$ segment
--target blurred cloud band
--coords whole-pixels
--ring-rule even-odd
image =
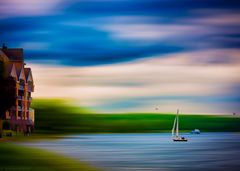
[[[77,99],[76,103],[90,107],[102,112],[131,111],[135,112],[139,111],[144,112],[155,112],[155,107],[159,106],[161,112],[173,112],[176,108],[180,108],[187,113],[195,112],[208,113],[230,113],[239,111],[240,101],[239,90],[240,78],[238,74],[240,71],[240,59],[238,58],[239,50],[223,51],[215,50],[206,52],[196,52],[180,54],[168,55],[163,58],[157,56],[147,60],[141,60],[134,62],[122,64],[86,67],[74,67],[43,65],[32,64],[31,66],[36,74],[36,97],[60,97]],[[222,55],[225,60],[221,60]],[[193,60],[192,56],[197,58]]]

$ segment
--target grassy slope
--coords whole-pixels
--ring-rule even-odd
[[[51,153],[41,150],[25,147],[20,146],[9,143],[1,143],[0,146],[0,170],[23,171],[21,170],[36,171],[72,171],[76,170],[77,171],[92,171],[96,170],[91,167],[74,160]]]
[[[102,132],[110,133],[141,132],[160,132],[172,130],[171,129],[173,122],[175,116],[170,114],[97,114],[89,113],[86,109],[68,106],[64,101],[60,100],[35,100],[33,106],[36,112],[35,116],[36,118],[36,130],[43,133],[95,133]],[[236,117],[196,115],[180,115],[180,120],[181,130],[191,130],[197,128],[203,131],[240,131],[240,127],[238,126],[240,123],[240,118]]]

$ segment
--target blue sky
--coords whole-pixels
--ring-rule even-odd
[[[183,101],[192,102],[185,106],[193,111],[199,112],[196,106],[202,106],[210,100],[215,103],[213,109],[221,106],[219,110],[211,110],[209,105],[209,112],[218,112],[225,108],[224,112],[240,111],[239,106],[239,77],[234,73],[238,72],[240,40],[240,2],[235,0],[106,0],[38,0],[34,1],[28,0],[9,0],[0,2],[0,40],[11,47],[24,47],[26,60],[40,72],[34,75],[45,74],[39,67],[51,67],[55,72],[60,66],[64,69],[71,68],[76,72],[83,72],[78,68],[87,68],[86,72],[98,70],[99,66],[102,70],[115,71],[115,67],[125,68],[139,66],[142,73],[153,66],[145,66],[152,60],[159,64],[159,68],[167,65],[171,66],[165,74],[157,70],[156,73],[149,71],[157,80],[158,76],[167,77],[173,69],[177,74],[180,65],[181,70],[192,66],[196,66],[194,71],[203,85],[200,89],[207,85],[218,90],[214,95],[210,93],[204,94],[200,97],[198,93],[189,94],[187,90],[175,96],[157,91],[160,82],[156,83],[147,77],[143,82],[141,75],[134,75],[132,70],[127,73],[129,77],[121,75],[123,70],[116,71],[116,76],[111,75],[109,80],[101,79],[102,75],[96,75],[100,79],[97,84],[90,75],[85,73],[83,81],[87,76],[90,83],[89,88],[98,87],[101,92],[103,87],[116,87],[124,89],[132,85],[133,89],[127,91],[123,94],[148,85],[154,86],[157,94],[151,95],[138,93],[132,96],[115,96],[107,98],[100,103],[98,98],[85,100],[81,98],[81,103],[92,104],[91,107],[97,110],[107,111],[111,109],[127,109],[132,111],[145,103],[149,105],[146,110],[151,109],[150,104],[154,105],[161,101],[169,102],[169,110],[166,106],[165,111],[170,110],[172,100],[172,108],[176,108],[176,104]],[[195,83],[194,74],[186,79],[178,80],[177,76],[170,80],[163,80],[162,84],[169,84],[174,81],[173,92],[178,89],[179,85],[185,82]],[[48,88],[42,87],[44,83],[52,81],[40,80],[36,77],[40,88],[36,94],[40,97],[45,97],[44,91]],[[197,74],[204,69],[209,70],[212,82],[206,82],[207,73]],[[220,73],[227,73],[216,81],[216,71],[222,66]],[[105,90],[100,98],[109,97],[109,92]],[[225,86],[220,88],[218,84],[222,81]],[[73,79],[81,79],[81,73]],[[82,92],[81,85],[75,88]],[[182,71],[186,78],[189,73]],[[52,86],[58,87],[57,80]],[[46,79],[53,75],[45,75]],[[71,98],[76,98],[72,94]],[[58,76],[67,79],[61,75]],[[117,74],[119,79],[116,80]]]
[[[33,1],[25,0],[21,1],[12,0],[0,3],[1,8],[0,29],[2,42],[6,42],[10,46],[22,46],[25,48],[28,60],[34,61],[34,60],[46,62],[48,60],[55,60],[64,65],[75,65],[80,66],[115,63],[133,60],[139,58],[144,58],[156,55],[177,52],[197,50],[203,50],[213,48],[239,48],[240,44],[239,38],[240,34],[239,15],[240,2],[236,1],[208,0],[123,0],[72,0],[68,1],[60,0],[53,0],[50,4],[47,0],[39,1]],[[18,9],[18,4],[27,4],[25,8]],[[211,23],[211,20],[221,20],[221,22],[217,21]],[[235,20],[230,23],[228,19]],[[140,30],[135,30],[140,27]]]

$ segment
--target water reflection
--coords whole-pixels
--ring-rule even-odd
[[[236,133],[205,133],[198,135],[185,134],[184,136],[189,137],[189,142],[172,142],[170,134],[161,133],[157,134],[113,134],[83,135],[69,136],[63,139],[55,141],[45,141],[25,144],[37,147],[50,150],[91,163],[106,170],[122,171],[129,170],[144,170],[148,171],[155,170],[171,170],[175,171],[188,170],[237,170],[240,166],[240,160],[239,156],[240,152],[240,134]]]

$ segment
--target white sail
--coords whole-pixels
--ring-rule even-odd
[[[172,136],[174,136],[174,135],[176,124],[177,117],[175,117],[175,118],[172,130]]]
[[[177,138],[179,135],[179,110],[177,110],[177,114],[176,119],[177,117],[176,130],[176,134]]]

